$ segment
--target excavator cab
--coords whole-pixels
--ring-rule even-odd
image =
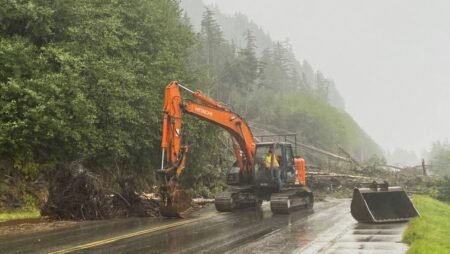
[[[270,205],[271,211],[275,214],[287,214],[299,208],[307,208],[312,207],[314,200],[313,194],[305,185],[305,180],[301,183],[298,176],[301,170],[297,170],[296,160],[293,153],[292,145],[287,142],[265,142],[256,145],[254,179],[256,190],[256,196],[260,199],[270,201]],[[272,155],[272,159],[266,157]]]
[[[289,184],[295,182],[295,175],[294,158],[291,144],[284,142],[264,142],[256,145],[255,164],[255,171],[254,173],[255,185],[260,188],[265,188],[279,191],[283,185]],[[267,156],[272,156],[268,160]]]
[[[255,185],[261,188],[266,188],[275,189],[277,188],[274,175],[273,168],[273,164],[267,167],[266,162],[266,157],[269,153],[269,151],[274,151],[274,143],[267,143],[265,144],[258,144],[256,148],[255,161],[255,168],[254,173]],[[275,157],[275,156],[272,152],[272,156]]]

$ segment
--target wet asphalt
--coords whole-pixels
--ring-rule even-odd
[[[25,234],[21,237],[0,237],[0,253],[365,253],[389,253],[398,254],[405,253],[408,247],[400,241],[406,223],[382,224],[373,225],[357,223],[350,215],[350,200],[334,200],[318,203],[311,209],[297,211],[289,215],[273,215],[267,202],[261,208],[241,210],[233,213],[217,213],[213,206],[202,209],[187,219],[134,218],[105,221],[83,222],[73,227],[40,234]]]

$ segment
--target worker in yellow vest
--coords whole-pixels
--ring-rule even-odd
[[[267,154],[266,153],[265,161],[265,165],[266,169],[273,169],[273,174],[277,182],[278,188],[281,189],[282,185],[279,167],[280,167],[279,162],[277,158],[278,157],[274,155],[271,149],[270,148]]]

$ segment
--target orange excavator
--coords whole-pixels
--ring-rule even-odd
[[[230,212],[237,208],[260,205],[264,199],[270,202],[270,206],[273,213],[288,213],[298,208],[312,206],[314,201],[313,194],[306,186],[305,163],[303,159],[294,157],[292,145],[287,142],[263,142],[257,143],[248,124],[244,119],[224,105],[204,95],[199,91],[193,91],[174,80],[166,86],[163,113],[162,142],[162,161],[161,168],[158,172],[160,177],[160,212],[163,217],[183,217],[191,206],[191,197],[182,189],[179,179],[185,169],[188,150],[188,146],[183,143],[183,114],[186,113],[221,127],[231,135],[233,142],[233,148],[236,160],[232,167],[228,171],[226,177],[227,189],[215,196],[215,207],[220,212]],[[183,99],[181,95],[181,89],[195,97],[196,101]]]

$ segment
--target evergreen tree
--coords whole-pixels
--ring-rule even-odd
[[[205,52],[204,52],[206,59],[206,65],[211,66],[216,70],[218,68],[219,56],[218,54],[220,50],[219,49],[224,42],[223,35],[221,30],[214,17],[214,12],[207,8],[206,7],[201,24],[201,33],[203,37],[204,41],[204,46]]]
[[[248,31],[244,34],[247,43],[245,48],[240,50],[239,55],[241,62],[241,70],[244,74],[243,73],[244,80],[244,84],[246,87],[246,94],[252,90],[253,83],[254,83],[258,76],[258,60],[256,54],[256,39],[250,30],[246,30]]]
[[[229,87],[223,86],[221,80],[217,80],[224,76],[224,70],[227,62],[231,62],[234,57],[232,46],[224,39],[221,29],[214,17],[214,12],[207,8],[206,7],[201,24],[201,37],[202,51],[200,61],[203,63],[207,70],[207,75],[211,77],[215,77],[211,88],[213,97],[218,100],[224,100],[227,96]]]

